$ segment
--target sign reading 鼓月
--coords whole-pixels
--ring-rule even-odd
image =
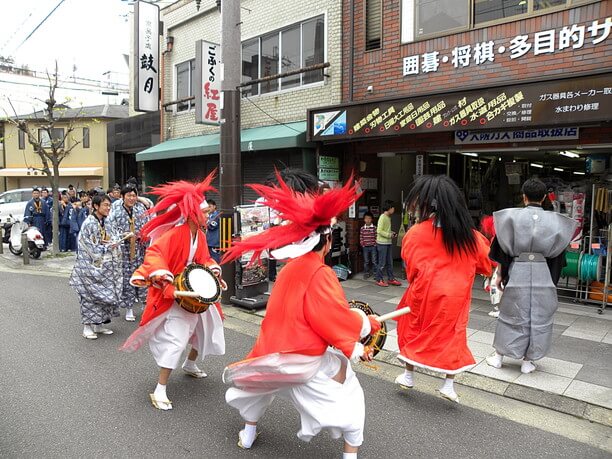
[[[556,127],[563,125],[575,126],[579,123],[609,121],[612,117],[612,72],[599,75],[501,87],[357,104],[308,110],[308,139],[317,141],[374,137],[413,133],[484,129],[506,129]]]
[[[222,106],[222,97],[220,68],[221,46],[204,40],[200,40],[196,42],[195,78],[196,82],[195,101],[196,123],[203,124],[216,125],[220,125],[220,113]]]
[[[134,36],[135,40],[133,62],[135,66],[134,77],[134,107],[135,111],[148,112],[159,110],[159,99],[160,95],[159,86],[159,6],[143,1],[137,1],[134,5],[135,24]]]
[[[607,18],[593,21],[589,24],[574,24],[565,26],[558,30],[553,29],[536,32],[532,35],[526,34],[517,35],[508,41],[495,41],[491,40],[472,44],[463,44],[452,49],[450,53],[441,53],[435,50],[402,58],[403,75],[407,76],[437,72],[446,68],[453,69],[467,68],[471,65],[478,66],[499,62],[499,58],[507,56],[510,61],[532,54],[536,56],[546,54],[553,54],[560,51],[581,49],[586,45],[596,46],[606,41],[612,30],[612,16]]]

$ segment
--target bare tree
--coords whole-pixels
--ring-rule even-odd
[[[75,130],[75,124],[83,114],[81,108],[76,115],[66,119],[61,117],[67,108],[58,105],[55,96],[58,85],[58,67],[56,61],[54,75],[47,74],[49,85],[49,98],[43,101],[46,106],[43,116],[39,117],[35,114],[34,119],[18,116],[9,98],[9,103],[13,109],[15,117],[8,117],[7,121],[17,127],[24,135],[41,161],[41,166],[33,168],[44,173],[48,177],[54,200],[52,224],[53,252],[59,252],[59,204],[58,194],[60,179],[60,163],[82,142],[82,138],[77,140],[72,134]],[[60,138],[55,136],[57,123],[61,123],[63,129],[67,122],[69,124]],[[37,136],[38,129],[41,129],[45,136]]]

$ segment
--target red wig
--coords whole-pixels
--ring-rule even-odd
[[[481,233],[485,235],[488,239],[492,240],[496,235],[493,216],[487,215],[481,218],[480,229]]]
[[[182,218],[186,221],[191,220],[202,226],[205,222],[201,206],[205,199],[205,193],[211,191],[217,191],[211,185],[216,173],[216,168],[202,182],[196,183],[185,181],[181,181],[171,182],[151,188],[150,193],[158,196],[159,199],[156,205],[147,212],[150,214],[159,214],[145,224],[142,230],[142,236],[147,240],[152,232],[159,227],[170,224]]]
[[[226,253],[223,258],[223,263],[238,259],[242,254],[253,251],[252,261],[256,261],[264,250],[280,248],[301,241],[310,235],[320,227],[329,227],[332,218],[343,212],[361,196],[357,191],[352,175],[343,187],[336,188],[324,193],[301,193],[289,188],[277,171],[278,186],[269,186],[257,184],[248,185],[264,198],[264,204],[277,211],[283,223],[242,241],[236,242]]]

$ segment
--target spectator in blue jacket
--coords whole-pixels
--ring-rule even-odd
[[[64,191],[61,196],[61,200],[59,204],[59,238],[60,252],[74,251],[76,248],[75,244],[76,240],[71,236],[71,222],[74,212],[73,205],[70,201],[70,197],[66,191]]]
[[[209,211],[207,227],[206,238],[211,257],[218,263],[220,263],[221,255],[219,250],[220,244],[220,230],[219,226],[221,213],[217,209],[216,202],[213,199],[207,200],[209,207]]]
[[[45,241],[45,247],[50,243],[47,232],[47,226],[51,224],[51,213],[47,204],[40,196],[40,190],[37,188],[33,188],[32,195],[32,199],[26,204],[26,208],[24,214],[24,222],[25,222],[32,226],[36,226],[43,236]]]

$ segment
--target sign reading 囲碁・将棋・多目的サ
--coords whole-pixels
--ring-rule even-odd
[[[612,16],[592,21],[587,24],[574,24],[564,26],[558,30],[554,29],[539,31],[532,34],[520,34],[507,41],[496,41],[490,40],[473,44],[461,44],[455,47],[448,53],[431,50],[425,53],[407,56],[402,58],[402,73],[406,77],[440,71],[461,69],[473,65],[477,68],[495,62],[499,63],[501,58],[511,61],[531,54],[535,56],[571,50],[581,49],[586,46],[596,46],[605,42],[612,30]]]
[[[414,133],[484,129],[508,129],[575,126],[583,123],[609,121],[612,117],[612,72],[598,75],[463,91],[432,95],[312,109],[308,111],[308,140],[332,140],[386,136]]]

